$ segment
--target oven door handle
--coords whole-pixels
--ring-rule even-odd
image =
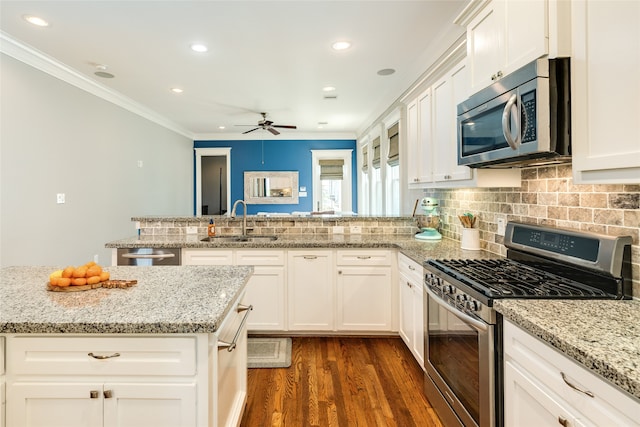
[[[431,298],[432,297],[436,303],[452,314],[458,317],[478,330],[484,332],[488,331],[488,326],[483,322],[472,317],[465,313],[454,308],[438,295],[433,292],[428,286],[424,286],[425,289]]]

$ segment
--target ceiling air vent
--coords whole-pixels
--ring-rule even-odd
[[[338,96],[336,95],[324,95],[323,99],[334,100],[338,98]]]

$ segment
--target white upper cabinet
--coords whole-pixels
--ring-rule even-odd
[[[467,51],[469,68],[470,94],[474,93],[538,58],[545,55],[552,57],[569,56],[570,49],[567,31],[568,25],[570,2],[548,0],[493,0],[478,12],[485,3],[473,0],[456,20],[457,24],[467,27]]]
[[[409,187],[420,187],[421,185],[432,181],[433,176],[431,150],[432,140],[431,118],[432,106],[432,102],[431,87],[420,94],[407,105],[407,174]]]
[[[573,173],[575,183],[640,183],[640,83],[638,72],[640,65],[640,1],[612,0],[607,2],[597,1],[572,1],[572,8],[572,120]]]

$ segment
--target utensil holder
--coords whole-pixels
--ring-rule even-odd
[[[461,238],[461,249],[470,250],[481,250],[479,234],[479,228],[463,228]]]

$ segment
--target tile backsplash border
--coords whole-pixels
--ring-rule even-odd
[[[458,241],[463,228],[457,216],[469,211],[477,216],[477,226],[480,230],[481,245],[483,249],[501,255],[506,255],[506,249],[503,245],[503,237],[497,234],[498,226],[498,219],[548,225],[612,235],[630,235],[633,239],[631,260],[632,264],[633,294],[636,298],[640,297],[640,185],[608,184],[573,184],[571,165],[560,165],[522,169],[522,186],[516,188],[454,189],[425,190],[425,196],[438,198],[442,220],[442,235]]]

